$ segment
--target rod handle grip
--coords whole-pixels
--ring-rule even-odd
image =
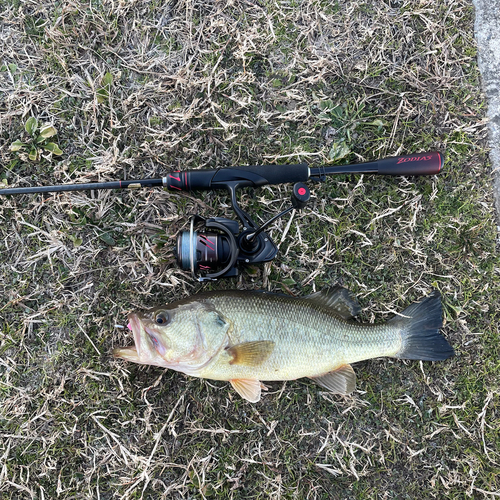
[[[414,154],[388,158],[377,161],[378,165],[377,173],[383,175],[402,176],[435,175],[440,173],[443,167],[444,162],[444,158],[443,154],[437,151],[418,154]]]
[[[212,170],[196,170],[172,172],[167,176],[165,184],[169,190],[191,191],[215,189],[226,189],[230,184],[235,183],[240,187],[259,187],[265,185],[307,181],[309,177],[309,168],[307,164],[296,164],[294,165],[272,165],[242,166]]]

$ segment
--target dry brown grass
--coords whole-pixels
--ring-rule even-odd
[[[434,149],[446,151],[446,171],[440,178],[409,179],[341,176],[314,187],[310,208],[277,222],[271,231],[281,250],[273,264],[242,274],[238,280],[200,286],[174,266],[171,248],[177,231],[186,226],[190,214],[233,216],[224,193],[201,193],[185,196],[156,191],[77,193],[0,199],[0,498],[302,498],[495,498],[500,492],[498,301],[500,281],[484,137],[484,105],[475,58],[472,6],[466,1],[323,2],[309,1],[48,2],[0,1],[0,174],[10,186],[160,176],[169,170],[280,162],[330,162],[344,150],[346,162]],[[204,288],[265,288],[302,294],[340,280],[360,298],[364,320],[382,320],[435,287],[443,292],[446,320],[445,332],[458,353],[452,361],[436,364],[380,360],[358,363],[358,391],[351,397],[331,396],[307,381],[274,384],[258,406],[243,402],[222,383],[199,380],[156,368],[126,365],[110,359],[112,348],[129,342],[121,326],[128,310],[176,299]],[[23,125],[30,115],[56,126],[63,157],[47,156],[37,164],[9,150],[10,143],[23,137]],[[241,204],[264,221],[289,202],[290,185],[241,194]]]

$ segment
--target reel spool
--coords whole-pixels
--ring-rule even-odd
[[[177,237],[176,254],[177,263],[182,270],[190,270],[193,278],[200,280],[212,280],[222,276],[237,276],[233,272],[239,253],[238,246],[235,238],[238,234],[238,223],[229,219],[221,218],[205,219],[197,215],[193,215],[190,222],[190,230],[179,233]],[[195,226],[203,221],[205,232],[195,230]],[[204,276],[196,276],[197,271],[204,272]]]

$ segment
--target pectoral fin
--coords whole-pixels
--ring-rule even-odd
[[[259,401],[261,397],[261,392],[262,386],[259,380],[253,379],[234,379],[229,381],[233,387],[240,396],[250,402],[255,403]]]
[[[275,343],[271,341],[249,341],[251,342],[246,342],[227,348],[227,352],[234,358],[230,362],[231,365],[236,364],[244,366],[254,367],[258,366],[268,359],[274,349]]]
[[[356,375],[350,364],[346,364],[336,370],[317,377],[309,377],[319,385],[334,393],[341,394],[350,394],[356,389]]]

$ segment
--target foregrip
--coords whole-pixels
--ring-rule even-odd
[[[435,175],[439,173],[443,167],[444,159],[443,155],[439,152],[427,152],[429,153],[407,155],[382,159],[377,161],[378,170],[377,174],[386,175],[409,176],[422,175]]]

